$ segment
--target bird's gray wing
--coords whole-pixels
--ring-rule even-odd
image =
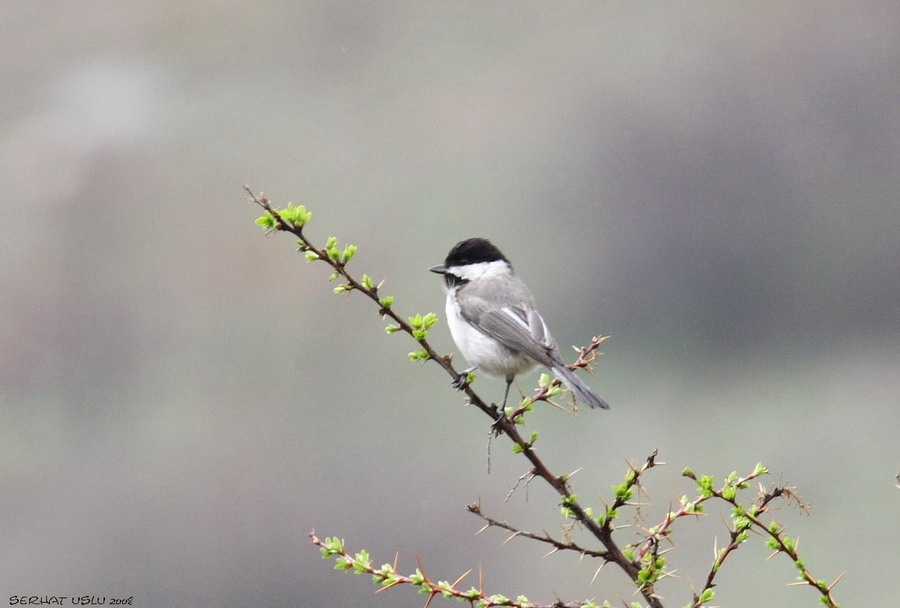
[[[540,314],[536,310],[532,297],[522,282],[513,280],[503,292],[498,292],[494,286],[471,283],[462,287],[457,293],[461,315],[472,325],[485,334],[514,351],[524,354],[533,360],[551,369],[572,392],[576,400],[589,406],[608,409],[609,405],[568,369],[557,346]]]
[[[556,343],[541,316],[534,307],[530,296],[526,296],[520,304],[506,304],[484,297],[480,290],[460,291],[463,316],[477,329],[513,350],[521,352],[541,364],[550,367],[562,362]]]

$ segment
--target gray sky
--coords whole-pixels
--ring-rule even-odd
[[[786,508],[779,512],[815,575],[829,580],[847,571],[836,596],[845,603],[882,603],[900,592],[874,555],[892,555],[899,540],[894,520],[900,319],[900,9],[890,2],[604,3],[359,3],[6,2],[0,10],[3,86],[0,96],[0,177],[5,221],[0,226],[0,506],[0,594],[133,596],[139,606],[196,605],[247,606],[420,605],[409,589],[374,595],[368,580],[337,575],[306,542],[307,531],[346,537],[349,545],[413,571],[417,554],[435,578],[454,579],[468,568],[485,569],[489,591],[541,601],[631,598],[629,584],[608,570],[592,584],[594,566],[488,532],[463,507],[473,501],[526,527],[556,531],[561,523],[554,497],[541,487],[503,498],[527,464],[495,440],[490,476],[485,471],[486,420],[451,391],[437,367],[408,363],[409,341],[384,334],[377,312],[358,297],[334,297],[325,269],[306,264],[287,237],[264,238],[240,186],[266,191],[275,204],[305,203],[315,214],[307,232],[320,243],[333,234],[360,247],[352,269],[383,280],[403,314],[444,310],[440,280],[426,271],[460,238],[485,235],[502,248],[531,287],[560,344],[584,344],[595,334],[612,334],[591,383],[614,409],[569,416],[547,407],[532,415],[546,457],[560,473],[582,467],[576,490],[597,507],[631,460],[641,461],[656,447],[667,466],[647,491],[659,513],[693,488],[677,475],[684,466],[721,477],[763,462],[814,505],[809,518]],[[788,587],[794,568],[756,543],[724,571],[716,601],[726,606],[814,604],[812,591]],[[671,605],[682,605],[705,575],[720,520],[683,526],[670,561],[682,575],[664,588]],[[502,382],[481,378],[477,387],[487,399],[500,399]],[[443,322],[432,333],[435,346],[454,350]]]

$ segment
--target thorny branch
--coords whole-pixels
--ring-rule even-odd
[[[681,517],[700,515],[702,503],[714,497],[726,501],[741,513],[730,532],[730,544],[719,551],[701,592],[695,594],[692,606],[700,606],[711,599],[715,576],[726,557],[744,540],[744,533],[751,527],[770,535],[769,546],[789,556],[801,570],[801,581],[819,590],[823,604],[837,607],[831,591],[840,578],[829,584],[813,579],[796,553],[796,544],[773,522],[768,526],[759,519],[773,499],[783,496],[799,500],[789,487],[778,487],[768,492],[761,491],[758,501],[748,513],[738,502],[732,489],[741,489],[765,470],[759,465],[754,473],[744,478],[729,479],[719,491],[706,486],[706,478],[697,479],[688,469],[682,474],[695,480],[702,489],[700,496],[692,501],[683,500],[678,509],[669,512],[661,524],[645,531],[647,535],[643,542],[622,549],[613,538],[616,510],[629,505],[635,490],[641,490],[640,477],[657,464],[655,450],[638,469],[630,464],[624,482],[614,488],[616,496],[603,515],[595,518],[578,501],[569,482],[570,475],[555,475],[538,455],[531,442],[524,439],[517,429],[517,421],[536,401],[549,401],[560,380],[555,379],[540,388],[509,416],[501,416],[498,405],[486,403],[467,383],[462,386],[469,402],[491,418],[493,431],[507,436],[530,462],[531,468],[526,475],[543,479],[556,491],[567,516],[587,531],[601,543],[603,550],[591,550],[576,544],[568,535],[562,540],[527,532],[483,514],[478,503],[467,506],[468,510],[486,521],[485,527],[497,527],[513,533],[510,538],[521,536],[551,545],[551,553],[566,550],[603,560],[603,564],[615,563],[633,580],[650,608],[663,608],[653,583],[668,575],[661,560],[660,543],[668,538],[672,523]],[[364,284],[348,273],[344,259],[330,257],[327,249],[316,248],[303,232],[303,226],[288,222],[263,194],[256,195],[249,187],[244,186],[251,200],[272,217],[271,231],[287,232],[297,237],[301,250],[313,253],[313,258],[326,262],[346,282],[343,291],[358,291],[376,303],[380,314],[418,342],[428,359],[437,363],[456,381],[460,376],[453,366],[449,355],[440,355],[414,327],[382,302],[378,292],[381,285]],[[376,571],[358,554],[354,557],[343,551],[342,542],[336,547],[337,538],[322,541],[310,532],[310,539],[327,554],[339,556],[338,565],[379,576],[384,587],[405,583],[423,585],[430,595],[426,608],[436,594],[459,598],[484,607],[502,605],[537,608],[535,604],[515,602],[501,596],[486,597],[480,589],[460,593],[455,587],[465,575],[452,584],[442,583],[432,584],[420,568],[414,577],[386,577],[384,569]],[[599,349],[606,337],[598,336],[587,346],[577,350],[579,355],[569,369],[589,369],[600,354]],[[584,605],[558,602],[550,608],[565,608]]]
[[[518,431],[514,417],[500,416],[499,406],[486,404],[468,384],[462,387],[470,403],[494,420],[497,431],[507,435],[529,461],[534,475],[543,479],[563,498],[567,499],[574,494],[566,477],[554,474],[538,455],[531,444]],[[327,263],[345,280],[352,290],[358,291],[379,305],[379,314],[388,317],[403,331],[413,337],[413,327],[392,310],[381,306],[377,288],[367,289],[347,271],[345,265],[329,257],[323,249],[317,249],[307,238],[302,229],[287,222],[271,205],[265,194],[256,195],[249,187],[244,186],[252,201],[274,217],[277,230],[293,234],[303,246],[319,254],[319,258]],[[615,563],[627,573],[632,580],[636,580],[640,567],[625,556],[612,538],[612,526],[600,526],[576,500],[569,499],[566,504],[574,519],[586,528],[606,548],[604,559]],[[416,339],[429,357],[444,369],[454,380],[460,375],[451,364],[450,357],[438,354],[425,338]],[[592,362],[603,338],[595,338],[590,345],[581,351],[577,365],[582,368]],[[650,584],[640,590],[651,608],[663,608]]]

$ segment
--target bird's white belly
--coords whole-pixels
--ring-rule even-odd
[[[448,301],[446,309],[451,336],[462,354],[471,365],[475,366],[482,372],[492,376],[507,377],[514,376],[532,369],[537,365],[533,360],[504,346],[472,326],[459,315],[456,303]]]

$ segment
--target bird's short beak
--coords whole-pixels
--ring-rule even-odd
[[[439,264],[434,266],[433,266],[428,269],[429,271],[440,274],[445,274],[447,269],[446,268],[443,264]]]

